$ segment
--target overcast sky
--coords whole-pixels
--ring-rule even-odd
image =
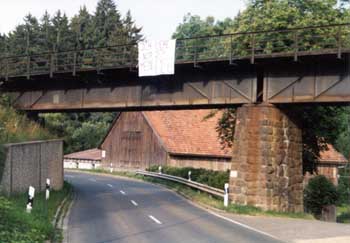
[[[143,26],[143,33],[149,39],[168,39],[175,30],[177,25],[182,21],[184,15],[189,12],[204,17],[211,15],[218,19],[223,19],[226,17],[234,17],[238,11],[244,8],[245,0],[115,0],[119,9],[123,15],[130,9],[133,16],[139,26]],[[32,14],[38,17],[42,16],[46,9],[51,15],[59,9],[64,11],[70,17],[77,13],[80,6],[85,5],[92,14],[95,10],[98,0],[0,0],[0,33],[6,33],[13,29],[16,25],[22,23],[23,17],[30,12]]]

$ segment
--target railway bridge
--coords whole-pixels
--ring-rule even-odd
[[[243,33],[238,33],[216,36],[208,36],[177,40],[175,74],[170,76],[138,77],[137,43],[80,50],[67,50],[59,52],[30,53],[18,56],[4,56],[0,58],[0,90],[11,95],[13,104],[17,109],[30,112],[97,111],[113,110],[117,111],[238,107],[230,182],[230,196],[233,202],[258,206],[265,209],[297,212],[303,210],[302,165],[302,146],[301,131],[292,117],[280,108],[279,104],[285,104],[288,110],[288,104],[327,103],[343,104],[350,101],[350,24],[335,25]]]

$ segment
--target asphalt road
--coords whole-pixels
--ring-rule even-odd
[[[262,242],[280,242],[268,236],[218,217],[206,211],[194,206],[184,199],[174,193],[159,186],[127,179],[92,175],[81,173],[65,172],[65,178],[75,187],[76,199],[70,212],[68,223],[68,243],[108,243],[112,242],[155,243],[174,243],[183,242],[187,243],[224,242]]]

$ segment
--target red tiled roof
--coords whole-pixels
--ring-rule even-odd
[[[75,159],[90,160],[101,160],[102,158],[102,151],[99,149],[94,148],[96,149],[91,149],[74,153],[68,154],[63,157],[66,158]]]
[[[142,112],[148,122],[153,129],[160,138],[166,149],[169,153],[178,154],[204,155],[208,156],[231,157],[231,151],[226,149],[222,149],[216,128],[218,120],[221,114],[222,113],[217,113],[213,118],[203,119],[213,110],[173,110],[171,111],[162,111]]]
[[[334,146],[330,144],[327,144],[327,149],[320,152],[320,156],[318,160],[318,162],[323,163],[346,163],[348,162],[346,158],[334,148]]]

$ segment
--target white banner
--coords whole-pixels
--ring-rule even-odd
[[[139,77],[147,76],[168,75],[173,75],[175,72],[175,58],[176,40],[169,40],[165,41],[143,41],[138,43],[138,53]]]

